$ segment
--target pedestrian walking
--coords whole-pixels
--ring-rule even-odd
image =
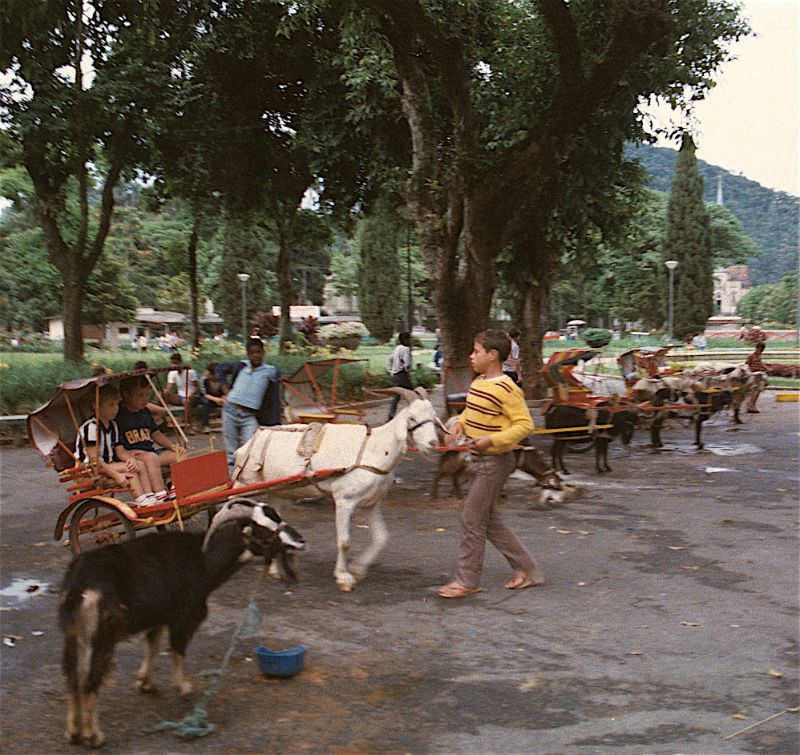
[[[533,423],[521,389],[501,369],[511,350],[510,339],[504,331],[486,330],[476,335],[470,359],[471,368],[479,375],[470,386],[464,410],[452,427],[446,442],[456,442],[466,438],[472,454],[474,477],[463,504],[461,520],[461,537],[455,579],[437,590],[440,597],[447,598],[460,598],[479,592],[487,538],[511,564],[512,576],[504,585],[509,589],[522,589],[543,584],[544,578],[541,569],[515,535],[502,520],[500,513],[500,496],[504,483],[515,467],[514,446],[533,430]]]

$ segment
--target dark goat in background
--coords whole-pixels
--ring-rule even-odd
[[[608,447],[613,438],[619,436],[624,445],[628,446],[632,440],[639,412],[634,408],[620,408],[609,404],[597,404],[595,410],[566,404],[552,405],[545,414],[545,426],[549,429],[581,428],[596,425],[611,425],[610,428],[554,433],[551,451],[553,467],[558,471],[569,474],[564,462],[564,451],[569,448],[575,450],[575,444],[580,443],[583,447],[576,450],[585,451],[594,446],[596,471],[600,474],[612,471],[608,462]],[[590,412],[597,412],[592,424]]]

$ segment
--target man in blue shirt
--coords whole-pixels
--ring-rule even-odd
[[[225,381],[228,375],[232,375],[232,387],[225,399],[222,412],[222,427],[229,468],[232,472],[234,464],[234,452],[248,441],[253,436],[259,425],[275,425],[281,422],[280,413],[279,372],[275,367],[263,363],[264,345],[260,338],[250,337],[247,343],[247,360],[220,364],[216,369],[217,380]]]

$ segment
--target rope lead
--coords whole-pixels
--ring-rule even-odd
[[[260,636],[261,612],[252,596],[245,610],[243,619],[233,636],[220,667],[202,672],[201,676],[214,677],[212,681],[205,691],[200,702],[195,705],[192,712],[179,721],[168,721],[162,720],[154,726],[143,731],[148,734],[164,731],[175,731],[178,736],[185,740],[193,739],[209,735],[216,730],[216,726],[209,721],[206,706],[214,696],[227,669],[228,664],[239,639],[256,637]]]

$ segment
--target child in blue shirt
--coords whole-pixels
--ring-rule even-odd
[[[178,461],[179,454],[184,450],[179,444],[173,442],[159,429],[153,416],[147,406],[151,393],[151,387],[145,376],[140,375],[126,379],[121,383],[122,404],[117,418],[120,434],[120,444],[117,448],[117,455],[124,460],[131,458],[139,462],[147,476],[151,489],[156,491],[155,496],[160,501],[166,500],[168,497],[161,467]],[[157,453],[154,441],[167,450]]]

